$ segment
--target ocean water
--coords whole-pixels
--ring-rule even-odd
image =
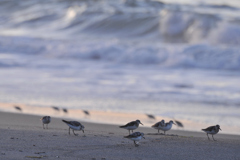
[[[197,122],[208,123],[240,127],[240,0],[197,0],[193,1],[187,0],[170,1],[136,0],[35,0],[16,1],[0,0],[0,102],[22,103],[41,106],[47,106],[56,105],[62,107],[132,113],[144,113]]]

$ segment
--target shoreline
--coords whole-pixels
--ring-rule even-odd
[[[66,113],[61,109],[63,108],[59,108],[59,111],[55,110],[51,107],[41,107],[29,105],[20,104],[16,103],[1,103],[0,101],[0,112],[6,112],[23,114],[41,116],[45,116],[47,115],[56,118],[62,118],[84,122],[95,123],[100,124],[123,125],[129,122],[138,119],[145,125],[141,127],[153,128],[150,127],[157,122],[162,120],[163,119],[167,122],[174,119],[168,118],[170,117],[155,116],[155,120],[150,118],[145,114],[127,113],[119,112],[103,111],[89,110],[90,115],[88,115],[84,114],[83,110],[79,109],[67,109],[67,113]],[[184,128],[181,128],[175,125],[174,124],[172,130],[185,131],[202,133],[201,129],[206,128],[209,126],[215,125],[217,124],[208,124],[199,122],[195,122],[188,120],[179,120],[184,124]],[[228,126],[224,126],[220,124],[219,124],[223,130],[222,131],[221,133],[225,134],[236,135],[240,135],[240,128],[238,127]],[[22,110],[20,111],[15,109],[14,106],[19,106]]]
[[[1,151],[0,156],[1,159],[25,159],[27,158],[54,159],[58,158],[63,159],[115,159],[159,159],[163,158],[168,159],[240,159],[240,155],[239,151],[240,147],[240,135],[231,135],[219,133],[213,137],[218,141],[209,141],[205,133],[176,130],[171,130],[167,132],[167,135],[158,135],[156,130],[146,127],[141,126],[133,131],[139,131],[144,133],[146,139],[140,140],[140,147],[135,147],[132,141],[131,141],[122,137],[128,135],[128,131],[120,128],[116,125],[106,124],[100,124],[88,122],[81,122],[85,127],[85,133],[78,131],[74,132],[79,136],[69,135],[68,134],[68,126],[62,122],[60,118],[52,118],[52,122],[48,125],[49,129],[43,129],[42,124],[40,120],[41,116],[4,112],[0,112],[0,127],[1,135],[0,137],[2,142],[0,146]]]

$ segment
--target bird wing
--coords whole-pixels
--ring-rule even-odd
[[[141,134],[140,132],[135,132],[127,136],[124,137],[126,138],[134,138],[142,135]]]
[[[156,124],[152,125],[152,127],[158,127],[161,122],[157,122]]]
[[[48,117],[46,116],[43,117],[39,120],[42,120]]]
[[[81,126],[81,123],[80,123],[76,121],[70,121],[70,124],[74,126]]]
[[[137,124],[135,123],[137,122],[133,121],[131,122],[130,122],[123,126],[120,126],[120,128],[126,127],[129,126],[135,126]]]
[[[76,121],[71,121],[61,120],[67,124],[74,126],[78,126],[82,124]]]
[[[204,131],[211,131],[215,129],[215,126],[211,126],[205,129],[201,129]]]

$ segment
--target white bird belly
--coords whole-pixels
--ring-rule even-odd
[[[69,127],[74,130],[80,130],[82,128],[79,126],[73,126],[69,124],[68,125]]]
[[[213,131],[206,131],[206,133],[211,134],[216,134],[217,132],[216,133],[213,129]]]
[[[131,140],[136,141],[138,141],[142,139],[142,137],[138,136],[140,137],[132,138],[131,139]]]
[[[130,130],[134,130],[138,127],[134,126],[128,126],[124,128]]]
[[[168,125],[170,126],[167,126],[160,128],[161,130],[166,131],[170,130],[172,127],[173,126]]]

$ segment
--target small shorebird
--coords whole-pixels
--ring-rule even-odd
[[[172,124],[173,124],[177,125],[171,120],[170,119],[169,123],[165,123],[165,125],[161,130],[165,131],[164,132],[165,135],[165,132],[171,129],[172,128]]]
[[[16,109],[20,111],[22,111],[22,110],[19,106],[15,106],[15,110]]]
[[[183,129],[184,126],[180,121],[176,120],[174,120],[176,124],[178,127],[182,127]]]
[[[61,120],[69,126],[69,136],[70,134],[70,129],[72,129],[74,135],[76,136],[78,135],[74,133],[74,130],[78,130],[81,131],[82,130],[84,134],[84,129],[85,127],[79,122],[75,121],[71,121]]]
[[[139,121],[141,120],[137,120],[135,121],[130,122],[123,126],[118,126],[121,128],[123,128],[129,130],[129,134],[130,136],[130,131],[131,129],[133,133],[133,130],[137,129],[139,125],[140,124],[144,125]]]
[[[90,115],[89,111],[85,110],[83,110],[83,112],[85,115],[90,116]]]
[[[149,119],[156,119],[154,115],[150,114],[146,114]]]
[[[211,126],[205,129],[203,129],[201,130],[207,133],[208,139],[209,141],[210,139],[208,135],[209,134],[211,134],[214,141],[216,141],[213,136],[214,135],[218,133],[219,131],[220,130],[221,130],[220,126],[218,125],[214,126]]]
[[[162,123],[161,125],[158,125],[158,127],[157,128],[153,127],[153,126],[155,126],[156,124],[152,126],[153,128],[164,131],[164,135],[166,131],[170,130],[172,128],[172,124],[175,124],[176,125],[172,120],[169,121],[169,123],[165,123],[164,125],[162,125],[163,124],[164,120],[161,121]],[[163,121],[163,122],[162,121]]]
[[[68,110],[66,108],[62,108],[63,112],[68,113]]]
[[[52,106],[52,107],[54,110],[59,111],[59,108],[55,106]]]
[[[51,121],[51,117],[49,116],[45,116],[40,119],[41,120],[42,120],[43,125],[43,129],[45,129],[44,126],[45,123],[46,125],[47,130],[48,129],[48,125]]]
[[[140,141],[143,137],[145,140],[144,133],[139,132],[135,132],[127,136],[124,136],[124,138],[127,138],[133,141],[134,141],[134,143],[136,147],[139,146],[137,142],[136,144],[136,141]]]
[[[165,121],[164,120],[160,120],[162,121],[155,123],[157,124],[152,125],[152,129],[153,128],[158,130],[158,134],[160,129],[161,131],[164,126],[165,128]]]

